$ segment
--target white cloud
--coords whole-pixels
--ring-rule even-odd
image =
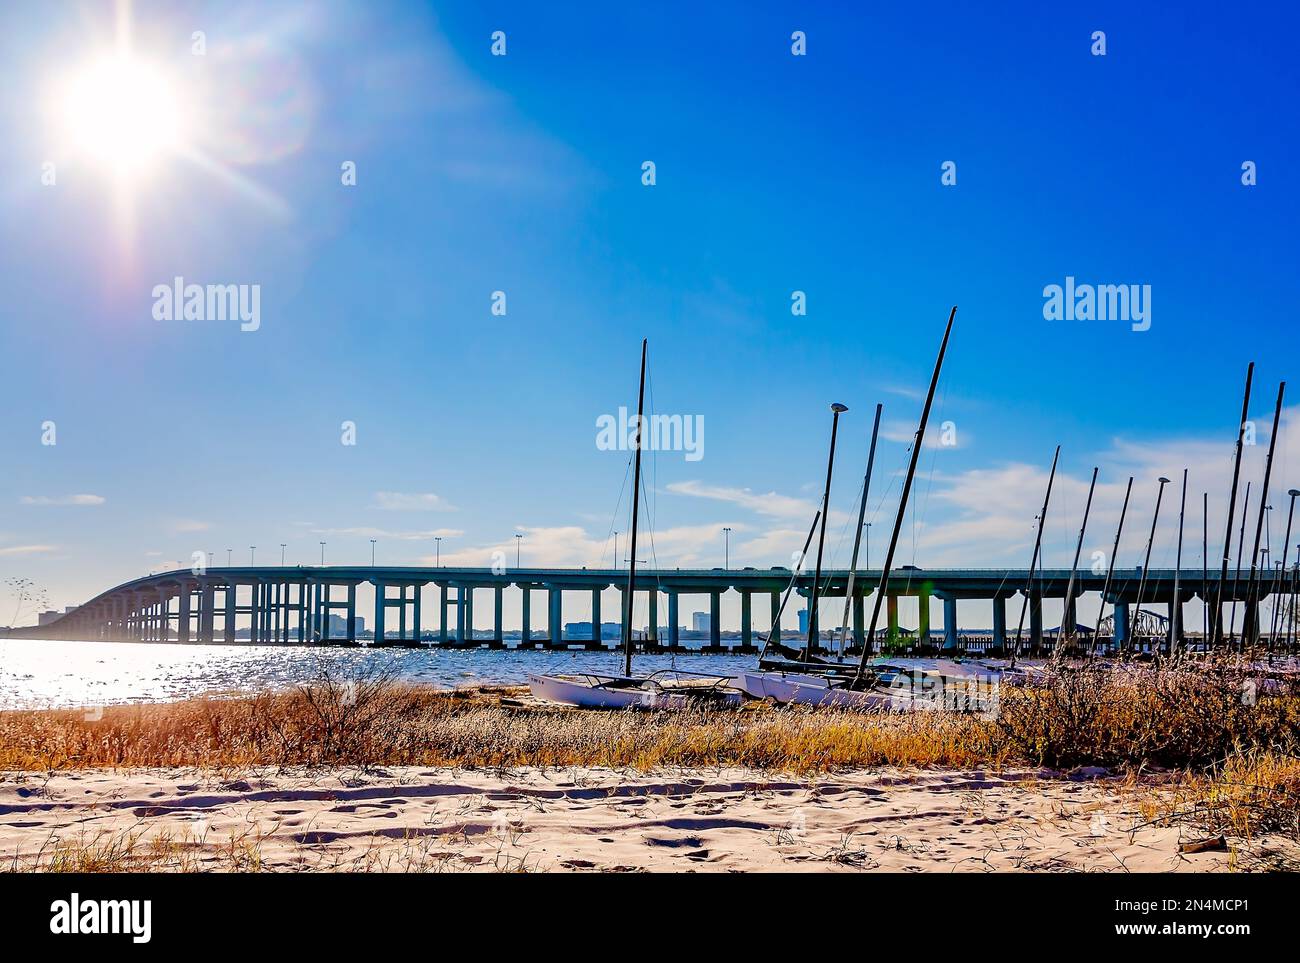
[[[173,522],[170,527],[171,532],[175,534],[194,532],[205,531],[211,528],[210,523],[191,519],[178,519]]]
[[[375,503],[372,507],[382,510],[403,511],[452,511],[456,508],[449,504],[440,496],[434,493],[406,493],[381,491],[375,493]]]
[[[103,496],[91,494],[76,494],[64,496],[23,496],[20,500],[20,504],[36,506],[96,506],[105,504],[106,500]]]

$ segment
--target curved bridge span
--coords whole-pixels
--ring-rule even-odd
[[[611,569],[512,569],[345,566],[267,566],[180,570],[155,574],[116,586],[43,626],[10,630],[11,637],[128,641],[271,644],[357,643],[357,586],[368,584],[375,588],[371,625],[378,644],[504,645],[502,610],[505,591],[522,592],[521,647],[561,647],[565,594],[588,593],[594,626],[601,624],[601,592],[625,587],[627,571]],[[937,596],[943,604],[942,642],[948,649],[959,646],[959,601],[979,599],[993,603],[992,647],[1002,647],[1007,639],[1007,599],[1029,592],[1028,641],[1035,649],[1043,642],[1042,600],[1065,599],[1071,576],[1070,570],[1040,570],[1029,585],[1027,570],[919,569],[894,570],[887,588],[885,614],[877,639],[899,636],[897,599],[908,596],[919,599],[919,637],[930,640],[930,600]],[[718,610],[723,593],[740,593],[741,640],[731,651],[754,650],[754,596],[767,597],[767,610],[759,619],[764,637],[772,625],[793,574],[785,569],[747,569],[649,570],[638,573],[638,593],[647,597],[649,647],[679,648],[680,596],[708,596],[711,616],[707,651],[722,651]],[[1177,624],[1182,609],[1173,600],[1216,597],[1218,572],[1150,570],[1142,593],[1143,612],[1160,605]],[[1113,638],[1125,639],[1142,577],[1140,569],[1117,570],[1105,602],[1115,605]],[[853,646],[865,645],[864,603],[878,588],[880,572],[859,572],[854,583]],[[1064,625],[1073,624],[1076,598],[1103,590],[1104,578],[1085,570],[1076,575],[1072,599],[1066,600]],[[494,615],[491,637],[473,632],[475,598],[489,593]],[[847,591],[848,571],[823,572],[822,594],[842,599]],[[1230,576],[1223,600],[1245,600],[1247,585]],[[1292,585],[1275,584],[1266,576],[1258,593],[1290,596]],[[535,632],[532,603],[537,592],[543,593],[546,614]],[[837,627],[843,602],[823,610],[824,628]],[[812,573],[802,573],[795,588],[806,599],[811,590]],[[430,593],[437,617],[425,622],[423,606]],[[660,603],[666,597],[666,626],[660,630]],[[601,648],[598,631],[596,640],[571,640]],[[1246,623],[1258,619],[1258,611],[1245,615]],[[792,617],[788,603],[782,622]]]

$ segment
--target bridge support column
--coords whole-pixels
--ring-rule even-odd
[[[223,622],[223,637],[226,644],[235,642],[236,621],[237,586],[232,582],[227,582],[224,591],[225,615]]]
[[[947,597],[943,599],[944,617],[944,641],[943,650],[955,653],[959,647],[957,601],[956,597]]]
[[[592,590],[591,612],[592,634],[591,639],[587,646],[588,649],[595,650],[602,648],[601,635],[601,592],[597,589]]]
[[[751,600],[752,594],[748,591],[741,591],[741,636],[740,651],[748,651],[753,648],[752,635],[752,604]]]
[[[1043,646],[1043,618],[1042,607],[1043,597],[1040,591],[1031,591],[1030,602],[1030,646],[1032,651],[1041,653]]]
[[[526,585],[521,587],[522,594],[521,633],[521,647],[529,647],[531,643],[531,588]]]
[[[856,591],[852,601],[853,641],[855,648],[862,649],[865,645],[865,619],[864,606],[865,602],[864,595]]]
[[[680,648],[679,592],[675,589],[667,590],[668,603],[669,635],[669,648],[674,651]]]
[[[898,596],[895,594],[888,594],[886,599],[887,607],[887,637],[890,642],[897,642],[899,638]]]
[[[448,586],[444,583],[438,584],[439,596],[439,605],[440,611],[438,640],[440,644],[446,644],[448,640]]]
[[[328,616],[331,607],[332,585],[327,582],[322,582],[319,587],[316,621],[318,634],[322,641],[328,641],[330,637]]]
[[[657,588],[652,588],[648,594],[648,623],[650,638],[650,642],[657,645],[659,641],[658,610],[658,599],[659,593]]]
[[[191,643],[191,594],[193,590],[189,584],[182,584],[178,604],[178,634],[177,641],[181,643]]]
[[[504,647],[503,598],[504,586],[498,585],[494,587],[494,629],[490,647],[498,649]]]
[[[1127,644],[1130,637],[1130,612],[1128,602],[1117,602],[1114,607],[1113,618],[1114,626],[1113,641],[1116,645]]]
[[[1005,651],[1007,647],[1006,618],[1006,597],[998,596],[992,600],[993,610],[993,645],[997,648]]]
[[[928,645],[930,641],[931,619],[931,595],[929,591],[922,589],[917,592],[919,618],[918,623],[918,644],[923,645]]]
[[[347,612],[346,616],[347,622],[346,633],[348,642],[355,642],[357,633],[356,628],[356,584],[349,584],[347,590]]]
[[[474,645],[474,617],[473,613],[474,595],[476,586],[469,585],[462,588],[465,598],[465,633],[467,644]]]
[[[549,645],[553,648],[559,648],[563,646],[562,629],[562,589],[553,586],[548,588],[548,623]]]
[[[383,645],[386,632],[386,616],[387,600],[386,596],[387,584],[381,581],[373,582],[375,594],[375,611],[373,632],[374,636],[373,641],[375,645]]]
[[[710,595],[710,616],[709,649],[716,650],[721,650],[720,627],[720,592],[714,590]]]

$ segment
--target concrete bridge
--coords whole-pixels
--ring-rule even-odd
[[[503,596],[506,590],[522,591],[522,647],[561,647],[565,595],[589,593],[594,627],[601,624],[601,592],[611,588],[625,591],[627,571],[608,569],[520,569],[282,566],[209,568],[155,574],[119,585],[44,626],[11,630],[12,637],[169,642],[237,642],[237,624],[249,628],[248,644],[356,643],[359,585],[374,586],[373,635],[380,644],[420,645],[424,636],[437,645],[504,647]],[[707,596],[712,617],[707,651],[722,651],[718,613],[723,593],[740,593],[741,640],[731,651],[750,652],[771,628],[792,573],[787,569],[639,570],[636,589],[648,598],[649,648],[680,649],[680,597]],[[922,569],[895,569],[887,586],[886,613],[872,646],[899,635],[898,598],[911,596],[919,600],[918,638],[930,640],[930,600],[937,596],[943,603],[943,647],[959,647],[960,602],[977,599],[993,603],[992,647],[1004,647],[1009,637],[1006,600],[1025,593],[1027,570]],[[1103,590],[1105,578],[1086,570],[1076,576],[1072,599],[1065,600],[1071,572],[1051,569],[1038,571],[1029,590],[1028,645],[1037,650],[1044,642],[1042,600],[1061,599],[1064,605],[1063,625],[1073,625],[1078,596]],[[1116,570],[1106,602],[1115,605],[1113,640],[1126,639],[1141,580],[1140,569]],[[1175,571],[1150,569],[1142,596],[1143,611],[1163,605],[1182,639],[1181,606],[1175,604]],[[865,602],[879,585],[880,571],[859,572],[854,587],[853,646],[865,645]],[[1179,601],[1216,594],[1219,573],[1185,569],[1178,580]],[[494,610],[491,638],[475,639],[473,606],[484,594]],[[842,599],[847,589],[848,571],[823,572],[824,593]],[[426,624],[422,607],[424,588],[435,585],[436,620]],[[537,592],[544,593],[544,634],[534,633],[533,602]],[[1231,573],[1223,599],[1245,600],[1246,576],[1235,587]],[[837,628],[843,602],[823,609],[825,628]],[[1267,572],[1259,595],[1290,592],[1291,584],[1275,586]],[[805,599],[811,590],[812,573],[801,573],[796,588]],[[339,615],[345,628],[340,638],[329,632],[330,615]],[[768,602],[754,631],[754,597]],[[667,598],[666,634],[660,629],[660,596]],[[598,629],[588,647],[601,647]]]

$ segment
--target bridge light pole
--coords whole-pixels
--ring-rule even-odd
[[[325,564],[325,551],[326,541],[320,541],[319,543],[321,547],[321,560],[320,565],[323,567]]]
[[[375,553],[376,539],[372,538],[369,540],[372,547],[372,568],[375,567]]]
[[[284,567],[285,563],[285,557],[286,543],[280,543],[281,550],[281,567]]]
[[[523,535],[517,532],[515,535],[517,551],[516,556],[516,567],[518,570],[521,566],[520,562],[521,554],[521,547]]]
[[[250,546],[250,567],[255,566],[255,550],[256,546]]]
[[[613,533],[614,541],[614,567],[616,570],[620,567],[618,549],[618,538],[619,532],[615,529]]]
[[[436,550],[436,567],[440,567],[440,543],[443,537],[439,536],[435,536]]]
[[[228,559],[227,560],[227,567],[232,567],[232,555],[233,549],[229,548],[227,550]]]
[[[729,560],[729,535],[731,531],[731,527],[723,527],[724,539],[724,566],[726,569],[730,569]]]

